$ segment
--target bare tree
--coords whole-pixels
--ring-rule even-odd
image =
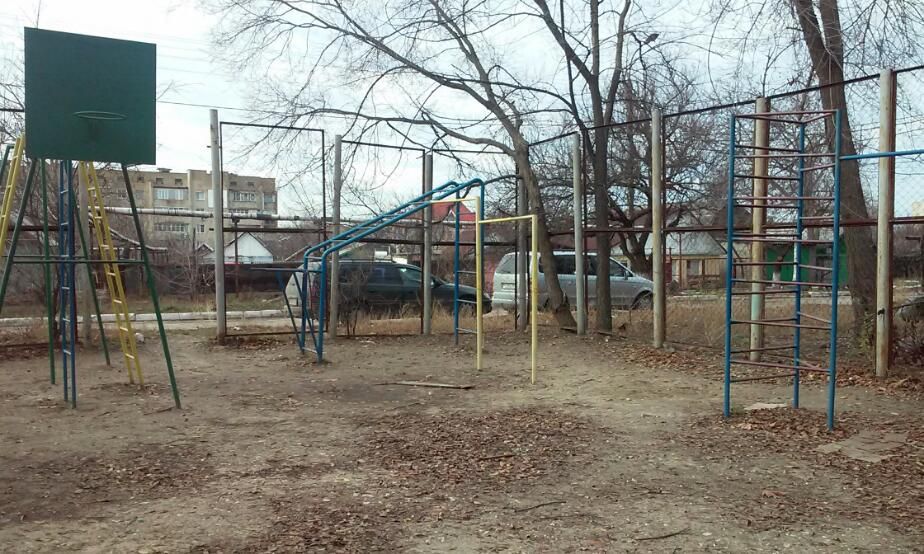
[[[734,40],[732,45],[741,53],[753,52],[752,42],[765,37],[789,37],[774,41],[774,49],[765,51],[764,88],[768,74],[780,73],[791,75],[785,84],[798,83],[807,69],[821,87],[820,102],[822,109],[842,109],[841,143],[843,155],[855,154],[857,150],[848,104],[846,88],[842,83],[845,79],[908,60],[916,60],[920,53],[920,39],[924,31],[924,7],[918,2],[902,0],[770,0],[744,4],[727,0],[715,4],[715,24],[746,29],[745,33]],[[876,249],[870,229],[859,226],[847,226],[843,236],[845,244],[856,336],[862,337],[870,327],[864,323],[872,316],[874,308],[874,265],[868,263],[868,255]],[[868,200],[864,196],[859,165],[856,161],[846,161],[841,164],[841,194],[842,218],[846,220],[865,220],[869,218]],[[835,139],[833,128],[827,132],[828,149],[833,151]]]

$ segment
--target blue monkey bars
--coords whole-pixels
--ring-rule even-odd
[[[301,328],[296,334],[299,347],[304,352],[309,332],[315,347],[313,352],[317,354],[318,361],[323,361],[324,333],[326,321],[328,264],[329,256],[345,247],[425,209],[431,200],[441,200],[454,195],[464,196],[468,190],[479,186],[482,200],[484,199],[484,181],[476,178],[463,182],[450,181],[388,211],[306,249],[301,268],[287,270],[294,274],[300,274]],[[308,283],[310,274],[319,274],[318,324],[315,328],[310,305]],[[454,311],[457,315],[461,306],[458,292],[459,271],[455,271]],[[312,269],[308,264],[313,261],[320,264],[320,269]],[[459,234],[457,229],[455,237],[456,251],[458,253]]]

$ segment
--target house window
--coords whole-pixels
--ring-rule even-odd
[[[248,181],[247,184],[250,187],[254,187],[255,185],[255,183],[251,181]]]
[[[169,188],[155,187],[155,196],[156,200],[172,201],[185,200],[187,189],[183,188]]]
[[[155,231],[164,232],[179,233],[186,234],[188,231],[188,224],[180,222],[156,222],[155,225]]]
[[[252,192],[236,191],[232,191],[232,200],[240,202],[256,202],[256,193]]]
[[[206,198],[205,194],[207,194],[203,191],[197,191],[195,194],[195,199],[198,201],[204,201]]]
[[[242,214],[246,214],[251,211],[252,210],[250,210],[246,208],[233,208],[229,211],[232,213]]]
[[[230,180],[230,184],[233,188],[233,186],[237,186],[237,181],[232,180],[231,182]]]
[[[198,232],[205,232],[205,225],[203,224],[198,224],[197,227]]]
[[[177,186],[181,186],[183,185],[183,181],[181,178],[178,178],[174,179],[174,184]]]
[[[120,199],[127,199],[127,191],[125,190],[119,190],[116,192],[116,196]]]
[[[139,175],[136,176],[136,182],[144,182],[144,176],[139,174]]]
[[[155,184],[163,184],[163,178],[159,177],[155,178]]]
[[[266,204],[270,204],[275,202],[276,200],[276,195],[273,193],[264,193],[263,196],[263,202]]]

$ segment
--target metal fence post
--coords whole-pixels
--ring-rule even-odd
[[[752,193],[755,205],[766,205],[767,179],[769,162],[767,158],[755,157],[753,163],[753,174]],[[755,322],[765,319],[765,306],[764,283],[751,282],[751,291],[755,293],[750,296],[750,319]],[[765,119],[756,119],[754,123],[754,155],[767,155],[769,143],[769,122]],[[750,246],[750,259],[754,264],[751,271],[751,281],[765,280],[763,264],[765,255],[764,243],[755,240]],[[749,360],[760,361],[761,357],[760,349],[764,347],[764,325],[750,325],[750,347]],[[752,209],[752,235],[758,236],[764,233],[766,221],[766,208],[756,207]],[[760,113],[769,113],[770,105],[768,98],[758,98],[755,103],[755,112]],[[735,223],[734,214],[731,214],[733,223]]]
[[[331,211],[333,228],[332,235],[337,236],[341,231],[340,225],[341,221],[340,209],[342,182],[342,135],[334,135],[334,157],[332,207]],[[339,320],[339,252],[334,252],[331,256],[329,311],[328,336],[332,341],[337,334],[337,328]],[[323,282],[320,286],[327,286]],[[322,328],[320,332],[325,332]]]
[[[892,300],[892,272],[893,248],[891,220],[894,214],[895,157],[879,157],[878,164],[878,196],[876,305],[876,377],[885,377],[889,374],[891,358],[891,335],[893,321]],[[879,152],[891,152],[895,150],[896,102],[896,75],[891,69],[883,69],[880,75],[880,107]]]
[[[522,220],[516,220],[516,249],[517,253],[516,262],[516,311],[517,317],[516,330],[521,331],[526,330],[529,318],[527,308],[528,293],[527,280],[527,247],[529,230]],[[524,216],[528,214],[528,197],[526,193],[526,188],[524,171],[529,171],[528,163],[526,168],[519,168],[520,175],[517,184],[517,216]]]
[[[662,114],[660,109],[653,109],[652,113],[651,128],[651,198],[652,220],[651,241],[652,249],[653,307],[653,347],[660,348],[664,346],[665,336],[665,296],[663,230],[664,213],[663,198],[663,179],[662,166],[663,162],[662,141]]]
[[[223,213],[223,202],[220,143],[219,138],[219,118],[217,109],[210,109],[210,130],[211,136],[210,147],[211,153],[214,232],[214,270],[215,292],[216,326],[216,338],[220,342],[226,338],[227,328],[225,298],[224,251],[223,230],[224,226]]]
[[[422,292],[423,334],[427,335],[431,334],[432,326],[432,244],[433,240],[432,231],[432,205],[428,203],[423,213],[423,245],[422,268]],[[432,190],[433,182],[433,156],[431,152],[424,155],[424,194],[428,193]]]
[[[573,212],[575,263],[575,300],[577,312],[577,335],[584,335],[586,331],[587,317],[585,279],[583,218],[582,205],[584,197],[582,166],[582,151],[580,134],[576,132],[572,135],[572,167],[573,189]]]

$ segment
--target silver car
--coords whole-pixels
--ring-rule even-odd
[[[641,309],[650,308],[652,299],[653,284],[650,280],[636,275],[622,264],[614,259],[610,259],[610,288],[612,307],[617,308],[630,308]],[[515,291],[516,276],[515,257],[514,253],[509,253],[502,258],[495,271],[493,283],[492,306],[511,309],[515,306],[516,298],[523,291]],[[554,251],[555,263],[560,283],[570,305],[576,306],[576,279],[575,275],[576,259],[574,251]],[[586,295],[591,306],[595,303],[597,257],[595,253],[586,253],[585,272],[587,278]],[[548,307],[549,297],[543,273],[543,261],[540,256],[539,265],[539,306]]]

